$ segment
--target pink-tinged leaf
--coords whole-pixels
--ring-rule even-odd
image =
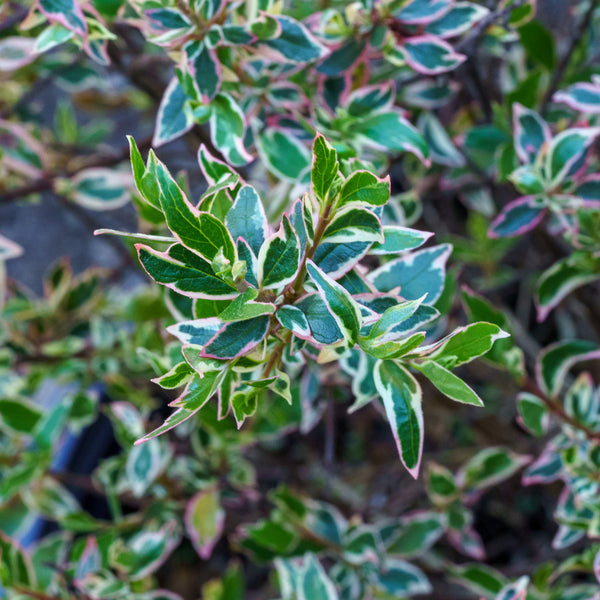
[[[79,2],[76,0],[36,0],[40,11],[52,22],[57,22],[63,25],[68,29],[86,38],[88,31],[88,25]]]
[[[581,127],[577,128],[571,128],[563,131],[553,138],[550,144],[546,155],[544,164],[545,176],[551,187],[558,185],[567,175],[571,175],[571,170],[583,159],[586,152],[589,147],[600,134],[600,127]]]
[[[564,103],[576,110],[583,113],[594,114],[600,113],[600,85],[596,83],[579,82],[564,90],[556,92],[553,97],[553,101],[559,103]]]
[[[426,25],[440,18],[450,10],[454,0],[412,0],[408,5],[395,12],[394,16],[404,24],[417,25]]]
[[[552,137],[550,129],[548,125],[537,112],[526,108],[518,103],[513,104],[513,130],[515,151],[520,160],[525,163],[533,163],[541,150],[544,146],[550,143]]]
[[[404,56],[406,61],[412,68],[420,73],[431,75],[442,73],[456,68],[466,60],[466,56],[455,52],[451,45],[437,37],[429,35],[424,35],[407,39],[400,48]]]
[[[0,72],[7,72],[16,70],[32,62],[38,55],[34,53],[35,39],[22,37],[12,36],[0,40]]]
[[[153,145],[157,147],[165,144],[179,137],[188,131],[193,127],[194,123],[190,113],[184,108],[189,98],[183,90],[176,77],[174,77],[167,87],[161,101],[157,115],[153,140]]]
[[[494,600],[526,600],[527,596],[527,589],[529,582],[529,577],[525,576],[519,579],[515,582],[508,585],[501,590]]]
[[[596,554],[594,559],[593,566],[594,574],[599,584],[600,582],[600,549]]]
[[[425,29],[426,32],[443,38],[449,38],[457,36],[467,32],[475,24],[480,21],[489,14],[489,9],[483,6],[470,2],[463,2],[459,1],[453,3],[451,8],[437,20],[429,24]]]
[[[208,104],[220,90],[222,78],[222,73],[221,64],[215,50],[207,48],[204,44],[199,44],[189,58],[188,67],[188,71],[193,79],[194,85],[200,98],[204,104]]]
[[[197,553],[202,559],[207,560],[211,555],[215,545],[219,540],[223,532],[225,520],[225,513],[220,504],[220,493],[213,488],[201,491],[194,495],[188,503],[185,514],[185,528]]]
[[[484,546],[480,536],[472,526],[463,528],[462,530],[450,530],[447,534],[448,541],[457,551],[475,560],[480,561],[485,560],[486,554]]]
[[[424,428],[421,401],[422,394],[421,389],[417,381],[406,369],[394,361],[378,361],[375,366],[374,377],[376,388],[383,401],[386,413],[401,460],[412,477],[417,479],[422,455]]]
[[[102,567],[102,562],[96,538],[93,536],[88,536],[85,546],[81,555],[77,561],[75,572],[73,577],[75,581],[81,580],[89,573],[93,573]]]
[[[139,259],[146,273],[158,283],[180,294],[193,298],[221,300],[233,299],[238,295],[235,289],[215,275],[210,263],[180,244],[173,245],[166,252],[160,252],[142,244],[135,244]]]
[[[0,261],[3,261],[21,256],[23,253],[23,249],[20,245],[5,237],[0,234]]]
[[[540,484],[547,484],[561,479],[563,470],[563,464],[558,450],[553,443],[549,443],[538,458],[528,466],[523,475],[521,483],[525,486]]]
[[[168,417],[161,426],[134,442],[135,446],[141,444],[149,440],[159,436],[174,428],[178,425],[190,418],[198,411],[196,410],[188,410],[183,408],[179,408]]]
[[[226,359],[233,359],[244,355],[261,343],[267,334],[269,329],[270,317],[265,315],[243,321],[238,321],[225,323],[209,341],[204,346],[201,352],[201,357],[207,358]]]
[[[501,212],[492,222],[488,231],[488,235],[493,238],[506,237],[513,237],[521,235],[535,228],[542,220],[547,212],[544,202],[537,197],[533,196],[526,196],[513,201],[504,207]]]

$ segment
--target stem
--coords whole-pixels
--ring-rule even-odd
[[[594,12],[598,5],[599,0],[592,0],[589,7],[578,26],[575,34],[571,37],[569,46],[554,73],[554,75],[541,103],[540,112],[544,112],[551,100],[554,94],[558,88],[573,54],[583,39],[585,31],[589,28]]]
[[[577,430],[582,432],[589,441],[600,444],[600,432],[595,431],[584,424],[579,422],[566,412],[556,398],[551,397],[541,390],[537,384],[529,377],[522,382],[522,388],[526,391],[540,398],[551,413],[558,417],[562,421]]]

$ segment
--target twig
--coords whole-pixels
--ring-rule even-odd
[[[541,103],[540,112],[544,112],[558,88],[574,52],[583,39],[585,31],[590,25],[594,12],[598,5],[599,0],[592,0],[588,9],[584,15],[575,33],[571,38],[568,48],[555,71],[550,84],[546,91]]]

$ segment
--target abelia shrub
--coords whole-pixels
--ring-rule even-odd
[[[11,600],[254,600],[388,600],[412,597],[505,600],[599,600],[600,596],[600,406],[598,386],[600,245],[598,3],[513,0],[226,1],[222,0],[15,0],[0,5],[0,596]]]

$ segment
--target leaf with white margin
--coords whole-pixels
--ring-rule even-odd
[[[225,323],[203,347],[201,354],[202,357],[221,359],[232,359],[237,358],[246,354],[260,343],[264,339],[268,332],[270,320],[269,316],[265,315],[246,320]]]
[[[406,561],[395,558],[388,558],[385,563],[385,568],[378,571],[374,578],[376,586],[391,597],[396,598],[424,594],[428,594],[432,591],[432,587],[423,571],[414,565]]]
[[[325,230],[322,240],[329,243],[380,242],[384,241],[381,222],[377,216],[371,211],[365,208],[361,208],[352,206],[348,206],[336,211],[335,215]]]
[[[445,72],[454,69],[463,63],[466,59],[465,55],[455,52],[451,45],[441,39],[431,35],[423,35],[409,38],[399,47],[407,63],[416,71],[428,75],[433,75]]]
[[[167,143],[181,136],[193,127],[194,122],[190,112],[184,108],[189,98],[183,90],[177,78],[175,76],[167,87],[162,98],[157,115],[153,140],[153,146],[158,147]]]
[[[387,417],[390,424],[400,457],[404,465],[413,478],[417,479],[421,460],[423,447],[423,432],[424,428],[421,402],[422,394],[421,389],[416,379],[402,366],[394,361],[377,361],[374,372],[374,379],[377,390],[383,401]]]
[[[299,579],[298,600],[338,600],[339,596],[333,583],[326,573],[314,554],[310,553],[305,558],[302,573]]]
[[[313,282],[316,286],[321,297],[323,299],[341,331],[348,344],[352,346],[357,340],[362,324],[362,315],[359,307],[352,297],[340,284],[336,282],[327,275],[312,261],[308,260],[306,263],[308,273]]]
[[[72,189],[70,194],[73,201],[77,204],[91,210],[114,210],[127,204],[131,198],[131,189],[133,182],[129,174],[102,167],[95,167],[79,171],[71,180]]]
[[[79,2],[76,0],[38,0],[37,4],[42,13],[52,22],[57,22],[81,36],[86,36],[88,32],[88,27],[86,19]]]
[[[223,93],[218,93],[210,104],[211,111],[210,122],[211,140],[214,146],[222,152],[228,162],[234,165],[243,165],[251,161],[252,157],[244,147],[245,123],[244,113],[238,104],[230,95]]]
[[[426,242],[434,234],[430,232],[426,232],[406,227],[394,225],[383,225],[383,231],[384,239],[383,243],[374,243],[369,250],[369,254],[381,255],[390,254],[396,254],[416,249]]]
[[[311,154],[304,144],[294,135],[273,128],[269,128],[259,134],[256,139],[256,147],[262,161],[269,170],[278,177],[293,182],[305,179],[311,165]]]
[[[560,90],[555,93],[553,97],[553,101],[559,103],[563,103],[580,112],[590,114],[596,114],[600,113],[600,87],[597,83],[579,82],[570,86],[565,90]]]
[[[424,354],[428,360],[433,360],[446,369],[452,370],[459,366],[467,363],[487,353],[492,347],[496,340],[510,337],[510,334],[504,331],[496,324],[484,322],[477,322],[464,327],[457,328],[444,339],[423,350]]]
[[[239,190],[232,206],[226,215],[225,224],[233,239],[236,240],[240,237],[244,238],[257,257],[261,247],[266,239],[268,230],[268,224],[266,215],[263,204],[254,187],[247,185]]]
[[[186,508],[184,520],[186,530],[198,555],[204,560],[210,558],[214,547],[222,535],[225,521],[225,510],[221,507],[219,491],[213,488],[198,491],[189,501]]]
[[[563,131],[553,138],[549,146],[545,159],[544,167],[545,171],[545,176],[549,182],[550,188],[558,185],[568,174],[571,169],[583,156],[589,147],[600,133],[600,127],[583,127],[579,128],[573,128]]]
[[[10,36],[0,40],[0,72],[7,72],[14,71],[30,63],[38,57],[34,52],[35,39],[16,36]]]
[[[397,112],[386,112],[368,116],[355,122],[352,129],[355,134],[361,137],[372,146],[383,151],[401,152],[406,151],[413,153],[426,165],[430,165],[428,145],[420,132]]]
[[[448,244],[443,244],[416,251],[406,256],[400,257],[384,264],[377,269],[368,274],[367,278],[379,291],[388,292],[400,286],[400,294],[407,300],[414,300],[427,294],[424,304],[433,305],[440,297],[444,287],[446,270],[445,266],[453,247]]]
[[[135,245],[141,263],[147,273],[158,283],[162,284],[178,293],[192,298],[209,299],[231,299],[237,296],[237,290],[216,276],[209,262],[179,244],[172,246],[165,252],[160,252],[142,244]]]
[[[462,380],[450,371],[434,361],[426,361],[418,364],[413,363],[414,367],[426,376],[429,381],[442,393],[452,400],[463,403],[478,406],[483,406],[483,403],[475,391]]]
[[[513,114],[513,128],[514,144],[517,155],[521,161],[527,164],[533,164],[536,158],[543,147],[550,143],[552,137],[550,129],[548,125],[537,112],[527,108],[518,103],[514,103],[512,108]]]
[[[281,28],[280,35],[276,38],[264,41],[263,45],[267,47],[281,58],[282,62],[304,63],[314,61],[326,55],[328,51],[310,32],[302,23],[288,16],[279,15],[276,18]]]
[[[307,339],[311,334],[309,323],[304,313],[297,307],[290,305],[284,305],[279,308],[276,313],[276,317],[281,326],[291,331],[303,339]]]
[[[559,392],[569,369],[579,362],[600,358],[600,350],[596,343],[585,340],[570,340],[555,343],[545,348],[539,355],[536,362],[536,379],[543,391],[551,396],[556,396]]]
[[[291,225],[288,217],[284,214],[279,230],[264,242],[258,255],[258,263],[257,275],[261,288],[266,289],[280,288],[292,282],[295,278],[300,268],[300,244],[297,234]]]

